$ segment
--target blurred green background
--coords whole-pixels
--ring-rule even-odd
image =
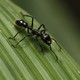
[[[40,23],[46,24],[45,25],[49,33],[51,33],[57,40],[61,45],[61,46],[65,48],[67,52],[71,53],[70,54],[75,60],[76,61],[80,64],[80,27],[79,29],[80,25],[80,11],[79,13],[80,6],[79,6],[80,4],[78,0],[75,1],[69,0],[70,1],[66,0],[12,0],[13,2],[28,12],[36,19],[38,19],[36,20]]]

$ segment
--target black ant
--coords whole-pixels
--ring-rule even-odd
[[[43,48],[42,47],[38,40],[39,36],[43,42],[49,46],[50,46],[50,50],[52,51],[51,44],[53,39],[59,47],[60,49],[58,50],[61,50],[61,48],[55,39],[51,38],[49,34],[46,33],[46,29],[44,24],[41,24],[38,29],[33,29],[33,17],[29,15],[24,15],[22,12],[21,14],[24,18],[26,16],[27,17],[31,17],[32,18],[32,22],[30,27],[28,24],[28,23],[21,19],[22,20],[16,20],[15,23],[16,24],[19,26],[21,26],[25,28],[16,33],[16,35],[12,37],[10,37],[10,39],[14,39],[17,35],[19,33],[23,31],[27,28],[28,34],[19,41],[16,45],[13,45],[11,46],[15,47],[24,39],[28,36],[32,36],[36,35],[36,39],[43,53]],[[58,61],[58,57],[56,55],[55,53],[55,55]],[[42,26],[43,28],[43,30],[39,30],[41,29]]]

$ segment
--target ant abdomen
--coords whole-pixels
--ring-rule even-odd
[[[49,35],[47,34],[43,34],[41,37],[41,38],[43,41],[45,43],[50,46],[51,43],[51,39]]]

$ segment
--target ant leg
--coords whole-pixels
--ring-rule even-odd
[[[32,27],[33,29],[33,19],[34,21],[33,17],[29,15],[23,14],[21,11],[20,14],[24,17],[22,18],[27,17],[28,17],[32,18],[31,28]]]
[[[46,31],[45,25],[43,24],[41,24],[37,30],[41,30],[40,29],[42,26],[45,31]]]
[[[46,30],[42,30],[40,31],[43,35],[44,34]]]
[[[11,46],[15,47],[23,40],[27,37],[30,36],[32,36],[32,34],[29,34],[24,37],[18,42],[14,45]]]
[[[42,47],[38,39],[38,37],[36,37],[36,39],[41,49],[41,50],[43,53],[44,54],[43,48]]]
[[[58,62],[58,58],[54,51],[52,49],[50,45],[50,50],[53,52],[56,57],[56,58]]]
[[[58,46],[59,48],[59,52],[61,49],[61,47],[56,40],[52,38],[52,40],[54,40]]]
[[[9,37],[9,39],[15,39],[16,36],[20,33],[25,30],[25,28],[16,33],[13,37]]]

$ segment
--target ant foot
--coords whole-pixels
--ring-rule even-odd
[[[9,37],[9,39],[14,39],[12,40],[16,39],[13,37]]]

